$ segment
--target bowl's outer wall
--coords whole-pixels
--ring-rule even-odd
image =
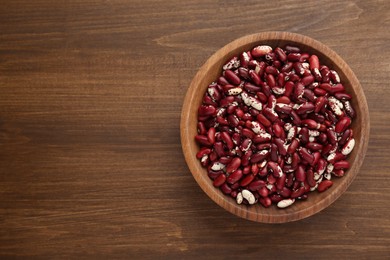
[[[369,131],[369,117],[367,104],[363,90],[357,78],[347,64],[331,49],[317,41],[302,35],[284,32],[265,32],[242,37],[226,45],[209,58],[195,76],[191,83],[184,100],[181,118],[181,139],[183,152],[188,166],[195,179],[206,194],[221,207],[238,216],[254,221],[269,223],[280,223],[293,221],[305,218],[314,214],[325,208],[335,201],[348,187],[357,174],[363,162],[368,145]],[[197,132],[197,110],[202,101],[205,92],[209,84],[214,81],[220,76],[223,64],[230,58],[258,45],[269,45],[274,48],[278,46],[282,47],[288,44],[299,46],[303,52],[317,55],[321,63],[328,66],[338,72],[342,81],[348,92],[353,96],[352,103],[357,115],[354,119],[352,126],[356,143],[355,147],[348,160],[352,166],[343,178],[333,178],[334,184],[332,188],[323,193],[311,192],[308,199],[294,204],[288,208],[282,210],[273,206],[267,209],[260,206],[251,206],[237,205],[233,199],[223,194],[220,190],[213,187],[212,182],[207,175],[206,169],[202,168],[195,155],[199,148],[194,139]]]

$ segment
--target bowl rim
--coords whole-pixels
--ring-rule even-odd
[[[295,33],[275,31],[251,34],[241,37],[227,44],[218,50],[211,56],[207,60],[197,72],[192,81],[186,93],[182,107],[180,127],[180,134],[183,153],[188,167],[193,177],[201,188],[213,201],[226,210],[235,215],[253,221],[265,223],[281,223],[300,220],[316,214],[330,205],[342,195],[352,182],[358,173],[363,162],[367,149],[370,129],[369,116],[367,101],[360,83],[354,73],[344,60],[334,51],[322,43],[305,35]],[[358,145],[355,149],[359,151],[355,158],[353,166],[355,174],[346,175],[342,178],[347,178],[330,194],[336,194],[333,196],[326,196],[317,203],[298,210],[289,210],[289,208],[281,210],[278,215],[271,215],[267,214],[267,209],[260,207],[262,210],[250,210],[249,207],[232,203],[233,199],[228,200],[228,196],[224,195],[219,189],[207,189],[205,180],[212,182],[207,178],[201,177],[196,170],[200,164],[194,154],[189,154],[190,147],[194,137],[189,132],[190,115],[187,111],[192,103],[192,97],[195,93],[197,89],[197,83],[209,69],[216,65],[220,59],[228,54],[232,56],[244,45],[248,45],[254,47],[264,41],[288,41],[296,44],[300,46],[307,46],[326,56],[348,76],[348,81],[354,86],[353,91],[362,98],[359,101],[359,106],[363,112],[362,116],[367,125],[362,128],[360,141]]]

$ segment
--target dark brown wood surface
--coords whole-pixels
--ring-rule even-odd
[[[152,1],[1,1],[0,11],[0,257],[95,258],[236,258],[240,257],[294,259],[333,258],[384,259],[390,256],[390,89],[389,84],[390,76],[390,5],[387,1]],[[187,168],[181,151],[179,124],[182,102],[188,86],[196,72],[211,54],[230,41],[245,35],[270,30],[289,31],[303,34],[325,43],[339,54],[353,69],[364,89],[370,109],[371,131],[368,151],[360,172],[345,194],[331,206],[317,214],[301,221],[284,224],[261,224],[238,218],[219,207],[201,191]]]

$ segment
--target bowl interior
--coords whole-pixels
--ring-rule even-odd
[[[254,221],[272,223],[280,223],[298,220],[314,214],[325,208],[333,202],[345,191],[359,171],[366,152],[369,134],[369,120],[367,103],[361,86],[351,69],[336,53],[321,43],[303,35],[284,32],[269,32],[245,36],[230,43],[219,50],[212,56],[207,61],[198,72],[191,83],[186,95],[183,106],[181,118],[181,137],[183,152],[189,168],[195,179],[206,194],[221,207],[238,216]],[[343,178],[331,178],[334,182],[332,188],[322,193],[314,192],[309,193],[309,199],[302,201],[298,201],[286,209],[279,209],[274,206],[266,209],[260,205],[248,206],[236,204],[235,200],[225,195],[218,189],[213,187],[212,182],[207,175],[207,171],[200,164],[195,155],[199,148],[193,137],[197,134],[197,110],[202,101],[203,96],[209,84],[217,79],[221,74],[223,64],[232,57],[250,49],[259,44],[269,45],[274,48],[278,46],[283,47],[288,44],[299,46],[303,52],[318,55],[321,64],[325,64],[339,73],[342,82],[346,88],[348,93],[353,96],[352,103],[357,115],[353,121],[352,127],[356,142],[354,150],[348,157],[351,167]]]

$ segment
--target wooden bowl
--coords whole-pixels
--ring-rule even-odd
[[[192,81],[185,97],[182,110],[180,127],[182,147],[186,162],[193,176],[202,189],[213,201],[226,210],[240,217],[259,222],[270,223],[280,223],[294,221],[308,217],[324,209],[336,200],[346,190],[358,173],[366,153],[368,143],[370,123],[367,102],[360,83],[348,65],[332,50],[318,41],[302,35],[285,32],[265,32],[242,37],[226,45],[209,58],[196,74]],[[265,208],[259,204],[250,206],[238,205],[234,199],[225,195],[218,189],[213,186],[212,181],[208,176],[206,169],[202,167],[195,155],[199,148],[193,137],[197,134],[197,110],[202,101],[203,96],[209,84],[217,79],[221,74],[223,64],[232,57],[259,45],[269,45],[274,48],[278,46],[283,47],[287,44],[299,46],[302,51],[317,55],[321,63],[337,71],[348,93],[353,96],[352,103],[357,115],[353,121],[352,127],[356,142],[354,150],[348,157],[351,167],[342,178],[332,178],[334,184],[330,189],[322,193],[310,192],[307,200],[297,201],[290,207],[283,209],[279,209],[275,206]]]

